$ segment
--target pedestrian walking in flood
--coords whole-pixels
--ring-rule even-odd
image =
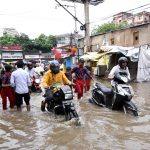
[[[22,60],[19,60],[17,63],[17,70],[13,72],[12,73],[10,82],[11,82],[12,87],[13,87],[15,92],[15,96],[17,108],[18,111],[21,111],[21,105],[24,97],[25,104],[26,102],[27,111],[30,111],[30,95],[31,81],[28,73],[24,70],[23,71],[24,64]]]
[[[72,81],[72,78],[71,67],[67,67],[66,70],[65,74],[68,79],[68,80]]]
[[[2,103],[3,110],[6,110],[7,108],[7,97],[9,100],[10,104],[10,108],[14,108],[14,98],[15,100],[14,96],[14,92],[12,88],[10,83],[11,73],[12,67],[10,65],[6,65],[5,68],[5,72],[3,76],[2,77],[2,87],[1,91]]]
[[[82,99],[80,98],[83,97],[83,93],[84,89],[85,81],[84,79],[85,75],[89,76],[89,78],[91,78],[92,80],[92,78],[89,74],[87,69],[88,68],[84,67],[84,61],[85,63],[84,59],[80,59],[79,62],[79,64],[76,68],[75,66],[72,70],[72,73],[76,74],[75,75],[74,79],[75,87],[74,85],[75,89],[75,92],[77,92],[77,95],[78,99]]]
[[[92,68],[90,66],[85,66],[87,69],[89,75],[85,74],[85,78],[84,79],[85,80],[85,92],[86,92],[90,90],[90,85],[91,85],[91,78],[93,74],[92,74]],[[91,75],[89,76],[89,75]]]

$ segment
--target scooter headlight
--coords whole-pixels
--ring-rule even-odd
[[[40,79],[35,79],[35,81],[38,85],[40,83]]]

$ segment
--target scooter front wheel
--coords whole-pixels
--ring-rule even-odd
[[[131,105],[135,107],[130,107],[132,106],[130,105],[125,104],[123,107],[123,109],[126,115],[126,113],[127,113],[135,115],[133,116],[138,116],[138,114],[136,106],[132,103],[133,104]]]

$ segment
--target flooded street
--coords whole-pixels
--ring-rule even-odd
[[[55,118],[53,113],[41,112],[40,108],[40,104],[42,100],[42,94],[32,94],[31,103],[31,112],[27,112],[24,105],[22,112],[18,112],[15,110],[10,110],[2,111],[2,105],[0,101],[0,149],[19,149],[23,150],[30,149],[47,149],[58,150],[56,149],[65,150],[104,150],[111,149],[118,150],[122,149],[135,150],[146,150],[150,149],[150,93],[149,89],[150,85],[150,81],[146,83],[132,83],[133,88],[135,93],[134,100],[139,110],[139,116],[135,117],[128,114],[126,115],[122,112],[114,111],[104,108],[99,107],[88,102],[88,98],[90,97],[90,92],[85,94],[84,99],[79,102],[75,99],[76,108],[79,113],[81,120],[81,126],[76,126],[73,121],[65,122],[63,117],[59,117]]]

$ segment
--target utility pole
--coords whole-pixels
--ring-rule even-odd
[[[89,1],[87,0],[85,0],[84,6],[85,18],[85,31],[84,46],[84,53],[90,51],[91,51],[91,44],[90,35],[90,31],[89,16]]]
[[[91,51],[91,47],[90,34],[89,18],[89,5],[93,5],[95,6],[99,4],[100,3],[104,2],[104,0],[61,0],[64,1],[75,2],[84,4],[85,18],[85,24],[84,24],[74,16],[59,3],[58,0],[55,0],[58,4],[64,8],[72,17],[75,17],[73,18],[81,24],[81,25],[80,29],[83,30],[85,30],[84,46],[84,52]]]

